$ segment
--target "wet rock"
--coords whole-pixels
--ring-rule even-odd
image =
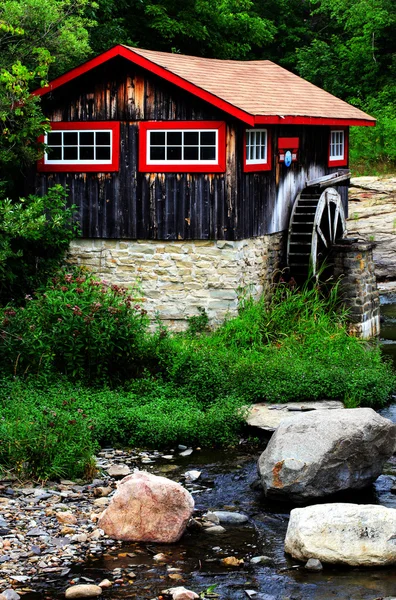
[[[185,473],[185,477],[188,482],[192,482],[197,480],[200,476],[201,475],[201,471],[195,470],[190,470],[192,471],[188,471]]]
[[[264,555],[260,556],[253,557],[250,559],[250,563],[253,564],[263,564],[270,565],[274,562],[273,561],[270,557]]]
[[[344,405],[341,401],[325,400],[320,401],[296,402],[284,404],[258,403],[251,406],[248,410],[246,418],[246,423],[250,426],[272,433],[285,418],[290,418],[298,415],[299,413],[314,410],[327,410],[344,409]]]
[[[305,569],[309,571],[315,572],[319,572],[323,570],[323,566],[320,560],[314,558],[310,558],[305,565]]]
[[[302,561],[314,558],[327,563],[340,564],[347,564],[355,566],[382,566],[396,564],[396,509],[373,505],[360,505],[341,503],[333,503],[293,509],[291,513],[285,541],[285,551],[297,559]]]
[[[105,589],[111,587],[113,585],[111,581],[108,579],[104,579],[99,583],[99,587],[102,587],[100,588]]]
[[[209,512],[204,515],[205,522],[206,521],[216,524],[216,525],[220,524],[220,520],[218,516],[213,512]],[[209,526],[211,526],[210,524]]]
[[[106,497],[110,495],[112,493],[113,489],[113,488],[109,486],[107,487],[99,486],[94,488],[94,496],[99,498],[100,497]]]
[[[41,536],[46,535],[46,531],[44,529],[35,527],[27,532],[26,535],[26,536],[33,537],[37,537]]]
[[[213,511],[213,514],[217,516],[220,524],[236,525],[240,525],[248,522],[248,517],[245,515],[237,512],[223,511]]]
[[[102,593],[102,589],[100,586],[89,584],[82,584],[80,585],[76,585],[68,588],[65,593],[65,599],[85,598],[99,597]]]
[[[268,497],[288,499],[298,503],[350,489],[361,489],[373,483],[381,473],[385,461],[393,454],[396,438],[396,425],[379,415],[369,408],[350,409],[310,412],[282,421],[259,460],[258,467],[264,492]]]
[[[169,588],[166,592],[167,594],[172,596],[172,600],[194,600],[200,597],[194,592],[189,590],[182,586],[180,586],[178,587]]]
[[[137,471],[120,482],[108,508],[102,514],[98,522],[99,527],[111,538],[128,541],[144,541],[168,543],[178,541],[184,532],[194,508],[194,501],[191,495],[181,485],[166,478],[153,475],[144,471]]]
[[[0,596],[0,600],[20,600],[21,596],[14,590],[10,588],[5,590],[4,590]]]
[[[212,526],[204,528],[203,532],[210,534],[224,534],[226,531],[227,530],[223,527],[219,525],[215,526]]]
[[[180,456],[185,457],[189,456],[193,453],[193,449],[191,448],[189,448],[179,453]]]
[[[130,474],[131,470],[128,465],[122,464],[112,464],[107,470],[108,474],[112,477],[124,477]]]
[[[234,567],[237,566],[241,566],[244,564],[244,560],[242,559],[238,559],[238,558],[234,556],[229,556],[231,557],[227,557],[223,558],[221,562],[226,566]]]
[[[62,524],[73,525],[77,524],[77,519],[75,515],[73,513],[69,512],[58,512],[56,515],[58,522]]]

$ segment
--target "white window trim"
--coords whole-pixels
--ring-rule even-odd
[[[247,129],[245,133],[246,137],[246,164],[249,165],[268,164],[268,129]],[[265,158],[253,159],[248,158],[248,148],[251,141],[251,133],[265,133]],[[256,143],[253,147],[256,148]]]
[[[340,161],[345,159],[345,130],[342,129],[338,130],[332,129],[330,132],[330,144],[329,161]],[[342,150],[342,154],[332,154],[337,145],[341,145],[340,146]],[[333,135],[340,134],[340,140],[338,143],[335,139],[333,142]]]
[[[110,145],[110,159],[72,159],[52,160],[48,158],[48,154],[44,152],[44,164],[53,165],[107,165],[111,165],[113,160],[113,131],[110,129],[79,129],[56,129],[45,134],[44,139],[44,143],[48,146],[48,133],[62,133],[60,134],[69,133],[110,133],[110,144],[102,145],[97,145],[95,142],[93,148],[100,147],[104,147],[108,148]],[[77,148],[84,147],[92,147],[92,145],[83,145],[77,144]],[[54,146],[64,148],[65,146],[62,142],[62,146]]]
[[[148,129],[146,133],[146,164],[151,165],[218,165],[219,161],[219,137],[217,128],[205,129],[207,128],[202,129],[198,128],[194,129],[185,129],[181,128],[179,129],[167,129],[165,126],[164,129]],[[181,132],[182,134],[187,133],[192,133],[196,132],[201,133],[208,133],[212,132],[215,133],[215,159],[211,160],[191,159],[174,160],[168,159],[163,160],[159,159],[150,159],[150,151],[151,147],[164,147],[163,144],[150,146],[150,135],[152,132],[157,133],[166,133],[164,134]],[[213,147],[213,145],[201,145],[199,142],[198,146],[194,145],[185,147],[198,147],[199,149],[202,147]],[[182,149],[184,146],[184,134],[182,137]],[[167,146],[167,138],[165,141],[165,149]]]

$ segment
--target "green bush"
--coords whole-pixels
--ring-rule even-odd
[[[58,383],[36,380],[5,379],[0,382],[2,388],[0,430],[0,465],[15,472],[20,477],[31,477],[42,480],[63,477],[80,477],[92,470],[92,454],[102,445],[136,446],[157,448],[181,443],[207,445],[235,444],[242,421],[241,401],[234,398],[219,398],[209,406],[204,406],[184,389],[150,378],[139,380],[130,385],[130,390],[97,389],[73,385],[63,377]]]
[[[92,456],[98,448],[92,434],[92,421],[79,405],[76,399],[65,399],[61,402],[54,402],[54,395],[38,389],[32,394],[25,385],[17,380],[13,382],[2,382],[3,395],[1,402],[0,437],[0,465],[4,468],[12,470],[20,478],[33,478],[37,480],[57,479],[63,477],[79,478],[89,474],[93,467]]]
[[[146,335],[148,323],[146,312],[137,302],[134,291],[99,280],[83,270],[77,269],[71,272],[62,272],[51,280],[45,291],[37,294],[35,298],[28,298],[25,306],[18,308],[8,306],[0,312],[0,321],[2,325],[2,338],[0,346],[1,369],[7,373],[20,374],[46,372],[54,370],[71,377],[90,381],[103,380],[117,382],[138,376],[144,370],[149,346]]]
[[[40,197],[31,195],[16,202],[9,199],[0,199],[0,306],[10,301],[22,301],[26,294],[32,294],[34,290],[45,284],[50,274],[58,269],[71,240],[76,236],[77,226],[72,224],[73,208],[65,208],[67,193],[59,184],[49,189],[47,194]]]

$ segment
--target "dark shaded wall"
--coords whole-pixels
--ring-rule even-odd
[[[48,94],[42,98],[44,112],[52,121],[121,121],[120,171],[115,173],[37,173],[35,186],[38,193],[45,193],[48,187],[56,183],[67,185],[70,191],[70,202],[76,204],[83,237],[175,240],[188,239],[242,239],[282,231],[287,228],[291,207],[297,194],[304,188],[306,179],[312,179],[331,172],[327,165],[329,128],[316,126],[269,126],[269,132],[272,137],[273,171],[257,173],[242,173],[244,126],[221,111],[149,73],[118,57]],[[137,169],[138,145],[138,123],[142,120],[222,120],[227,122],[227,165],[225,173],[215,174],[139,173]],[[276,161],[278,136],[300,137],[299,161],[288,168]],[[348,186],[339,186],[340,191],[346,208]]]

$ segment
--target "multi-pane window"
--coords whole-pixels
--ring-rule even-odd
[[[330,133],[330,153],[329,157],[330,161],[338,161],[344,159],[345,149],[345,134],[344,130],[332,130]]]
[[[111,164],[112,160],[112,130],[71,130],[58,130],[49,132],[46,136],[45,142],[47,146],[45,160],[45,164],[77,164],[81,163],[89,165],[98,163],[103,164]]]
[[[181,164],[185,163],[192,164],[217,164],[218,158],[218,130],[214,129],[196,130],[192,129],[184,130],[159,130],[147,130],[147,164]]]
[[[266,129],[251,129],[246,131],[246,165],[261,164],[267,164],[268,148],[268,138]]]

